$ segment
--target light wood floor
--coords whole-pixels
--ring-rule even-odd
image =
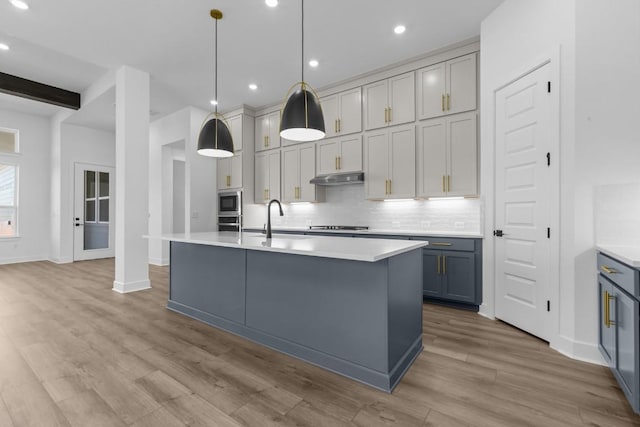
[[[215,329],[167,310],[168,268],[151,267],[152,289],[122,296],[112,291],[113,259],[60,265],[44,262],[0,266],[0,426],[181,426],[270,426],[274,425],[321,426],[460,426],[623,426],[640,425],[640,420],[631,411],[611,374],[603,367],[573,361],[549,349],[545,343],[499,322],[487,320],[476,314],[430,305],[424,305],[424,351],[391,396]]]

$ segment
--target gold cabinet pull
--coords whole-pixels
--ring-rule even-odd
[[[615,304],[615,296],[608,293],[607,294],[607,316],[608,327],[609,327],[616,324],[614,320],[611,320],[611,315],[610,304],[611,300],[613,300]]]
[[[437,274],[440,275],[441,273],[440,261],[441,257],[439,254],[437,257]]]
[[[387,117],[388,109],[389,108],[385,108],[385,114],[384,112],[385,116],[384,121],[386,124],[388,121]]]
[[[609,296],[608,291],[604,291],[603,304],[604,313],[603,317],[603,321],[604,325],[608,328],[610,327],[609,320]]]
[[[442,178],[442,192],[444,193],[446,192],[445,181],[445,175],[443,175]]]
[[[338,119],[338,132],[341,132],[341,119]]]
[[[388,120],[389,123],[393,122],[392,121],[392,109],[393,108],[389,107]]]
[[[229,187],[231,183],[230,182],[230,178],[231,178],[228,174],[226,177],[226,186]]]
[[[443,275],[446,274],[446,256],[443,255],[442,258],[442,273]]]
[[[452,243],[444,242],[430,242],[430,245],[435,246],[452,246]]]
[[[446,95],[442,94],[441,107],[442,111],[445,111],[445,96]]]
[[[341,156],[338,156],[338,170],[341,170]]]
[[[450,110],[450,94],[447,94],[446,97],[446,107],[447,111]]]
[[[334,121],[334,133],[337,133],[338,131],[338,121],[336,118]]]
[[[600,266],[601,270],[608,274],[616,274],[617,272],[615,269],[608,267],[604,265]]]
[[[447,175],[447,192],[451,192],[451,176],[449,175]]]

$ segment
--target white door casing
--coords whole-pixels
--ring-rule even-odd
[[[548,163],[552,152],[557,153],[554,141],[552,113],[552,98],[548,90],[548,83],[551,79],[551,65],[547,63],[497,91],[495,95],[495,229],[503,231],[503,237],[494,236],[495,252],[495,309],[496,317],[547,341],[551,339],[551,316],[547,304],[552,298],[551,254],[557,253],[558,238],[551,239],[549,229],[554,213],[550,210],[557,206],[552,200],[553,191],[549,191],[551,187],[559,185]]]
[[[74,240],[74,261],[114,257],[115,251],[115,168],[99,165],[75,163],[74,168],[74,216],[73,220]],[[92,193],[85,190],[85,172],[91,172],[95,173]],[[94,239],[87,239],[91,227],[101,229],[102,238],[98,239],[100,243],[96,244]],[[100,174],[108,174],[108,191],[101,190],[100,179]],[[108,209],[101,209],[100,204],[108,204]],[[89,214],[88,210],[93,210]]]

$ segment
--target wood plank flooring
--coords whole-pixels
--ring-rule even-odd
[[[150,267],[152,289],[126,295],[112,292],[113,259],[58,265],[40,262],[0,266],[0,426],[127,426],[144,427],[181,426],[580,426],[640,426],[640,419],[632,411],[607,368],[571,360],[549,349],[543,342],[505,324],[472,313],[431,305],[424,305],[424,350],[393,394],[386,394],[166,310],[168,290],[168,268]]]

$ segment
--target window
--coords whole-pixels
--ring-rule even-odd
[[[18,131],[4,128],[0,128],[0,153],[4,154],[9,153],[18,153]]]
[[[18,169],[16,165],[0,164],[0,238],[13,237],[17,237],[17,181]]]

